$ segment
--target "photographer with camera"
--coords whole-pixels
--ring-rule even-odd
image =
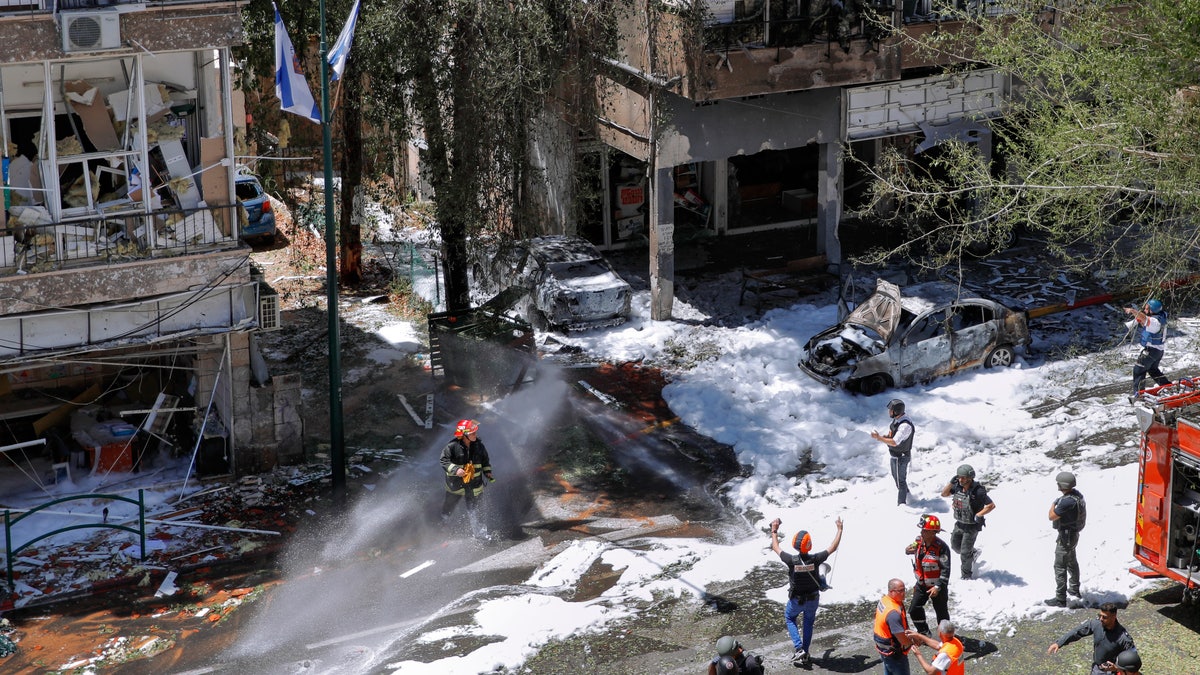
[[[1142,347],[1133,369],[1133,397],[1140,393],[1142,383],[1148,374],[1159,385],[1169,384],[1170,380],[1158,368],[1164,354],[1166,334],[1167,314],[1160,300],[1152,298],[1146,301],[1142,308],[1128,307],[1124,309],[1125,313],[1133,317],[1131,324],[1127,324],[1132,330],[1136,325],[1138,342]]]

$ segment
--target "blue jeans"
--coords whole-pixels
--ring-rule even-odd
[[[785,608],[785,619],[788,632],[796,650],[802,649],[807,652],[810,646],[815,622],[815,618],[819,604],[819,595],[815,595],[811,600],[804,601],[794,597],[790,598]],[[803,613],[802,626],[802,637],[797,625],[797,618]]]
[[[911,458],[910,453],[900,457],[892,456],[890,465],[891,469],[891,474],[898,490],[898,504],[905,504],[908,496],[907,475],[908,469]]]
[[[910,671],[909,660],[907,654],[897,653],[892,656],[888,657],[881,656],[884,672],[885,675],[910,675]]]

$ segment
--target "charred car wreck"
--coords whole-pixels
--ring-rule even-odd
[[[487,297],[496,296],[486,304],[498,309],[503,305],[515,309],[518,315],[539,330],[547,329],[572,331],[619,325],[629,319],[632,291],[630,285],[621,278],[593,244],[582,238],[556,235],[503,243],[496,248],[486,248],[473,269],[476,288]]]
[[[872,396],[894,386],[905,387],[974,367],[1006,367],[1013,363],[1017,349],[1029,345],[1030,335],[1025,314],[990,300],[973,296],[965,289],[944,282],[930,282],[906,288],[903,293],[897,285],[878,279],[875,292],[840,323],[812,337],[805,346],[799,367],[812,377],[831,386],[840,386]]]

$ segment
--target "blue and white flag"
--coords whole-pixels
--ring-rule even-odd
[[[349,16],[335,43],[328,53],[328,60],[331,70],[331,81],[337,81],[343,74],[348,60],[360,9],[361,0],[356,0]]]
[[[277,8],[273,1],[275,34],[275,75],[276,93],[281,102],[282,110],[299,115],[319,124],[321,120],[320,110],[312,95],[311,91],[299,63],[292,43],[288,35]]]

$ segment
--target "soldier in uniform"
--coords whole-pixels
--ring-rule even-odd
[[[961,555],[961,578],[970,580],[974,573],[974,563],[976,555],[975,543],[980,530],[985,526],[985,516],[996,508],[994,503],[983,486],[975,481],[975,471],[971,465],[963,464],[958,467],[956,474],[944,488],[940,494],[944,497],[951,497],[955,525],[951,538],[951,546],[954,552]]]
[[[1081,597],[1079,571],[1076,550],[1080,531],[1086,522],[1086,507],[1083,495],[1076,488],[1076,478],[1072,472],[1062,471],[1056,477],[1056,483],[1061,494],[1051,505],[1048,516],[1053,526],[1058,532],[1054,563],[1054,570],[1056,582],[1056,596],[1045,601],[1047,605],[1062,607],[1067,606],[1067,594],[1077,598]]]

